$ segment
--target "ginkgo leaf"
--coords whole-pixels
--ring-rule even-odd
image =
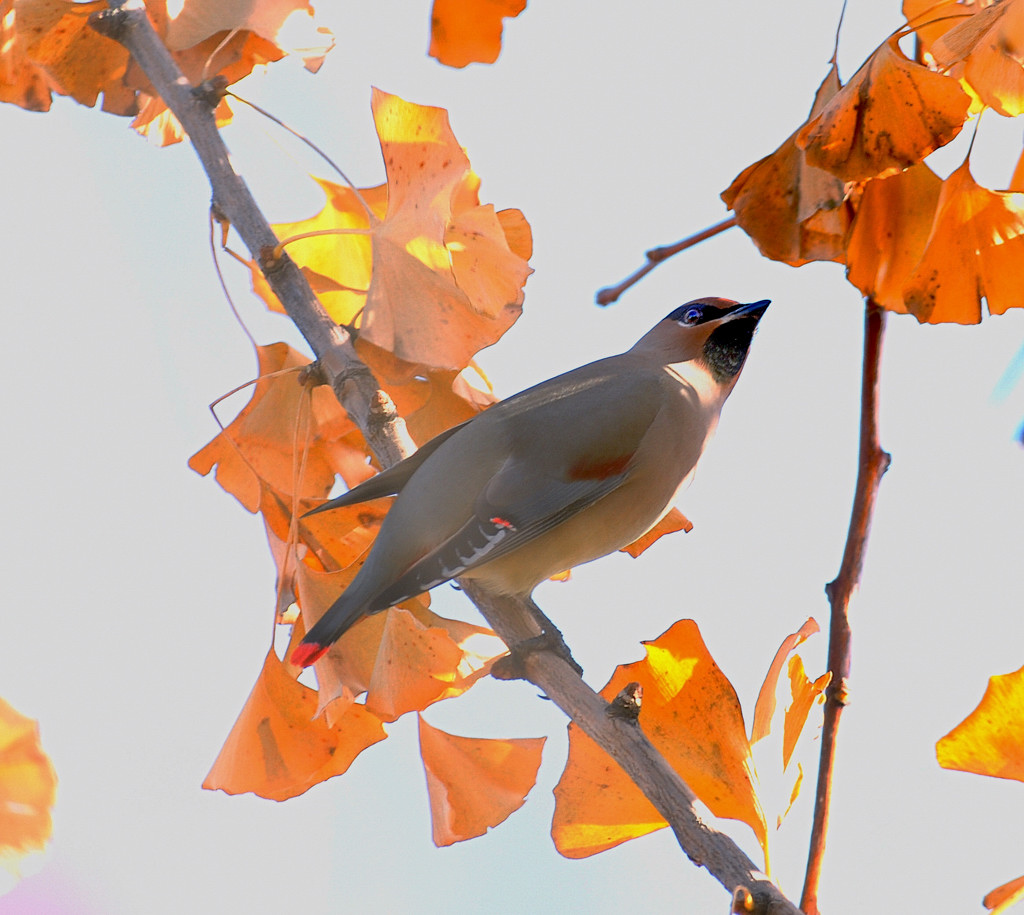
[[[622,548],[622,551],[636,558],[649,548],[661,537],[681,530],[688,533],[693,529],[693,525],[678,509],[673,508],[650,530],[635,541]]]
[[[456,736],[432,727],[419,715],[420,751],[427,779],[434,843],[439,847],[479,836],[501,823],[522,806],[535,783],[546,738],[490,739]]]
[[[1024,875],[993,889],[982,900],[985,909],[1004,911],[1017,902],[1024,898]]]
[[[180,50],[192,47],[216,34],[239,30],[251,31],[284,51],[301,57],[307,69],[315,73],[334,44],[330,29],[316,21],[316,14],[308,0],[261,0],[257,4],[251,0],[180,0],[168,4],[169,17],[164,41],[171,50]]]
[[[767,843],[765,817],[755,790],[755,776],[738,699],[731,685],[709,655],[694,621],[682,620],[653,642],[645,642],[647,657],[642,661],[619,666],[600,694],[610,700],[634,680],[643,687],[643,704],[639,723],[657,749],[716,816],[742,820],[752,827],[763,849]],[[558,851],[569,858],[589,856],[667,825],[651,804],[619,767],[574,724],[569,725],[570,750],[566,768],[555,790],[556,802],[552,833]]]
[[[84,105],[93,107],[101,93],[105,96],[105,109],[120,114],[128,113],[135,105],[134,92],[126,90],[122,81],[129,58],[128,51],[116,41],[101,35],[88,25],[91,14],[108,8],[104,0],[96,0],[90,3],[76,3],[69,0],[20,0],[11,7],[16,30],[27,59],[45,71],[52,86]]]
[[[1024,781],[1024,667],[1015,672],[990,678],[982,700],[966,719],[938,741],[936,749],[939,766],[990,776]]]
[[[829,171],[844,181],[857,181],[893,174],[923,160],[926,155],[949,142],[960,132],[971,101],[956,80],[934,72],[906,58],[894,36],[881,45],[850,80],[798,133],[796,142],[805,152],[809,164]]]
[[[968,18],[954,25],[933,43],[931,52],[937,64],[965,81],[982,102],[1003,115],[1012,117],[1024,113],[1024,2],[1020,0],[1003,0],[976,12]]]
[[[333,485],[337,468],[317,429],[311,428],[311,403],[316,389],[301,380],[299,369],[309,363],[309,359],[282,342],[257,348],[259,376],[249,402],[230,424],[206,446],[190,458],[189,467],[204,476],[216,466],[216,481],[239,500],[250,512],[258,511],[264,486],[297,499],[322,499]],[[331,415],[335,435],[345,428],[354,429],[331,393],[326,391],[318,395],[318,416],[323,423]]]
[[[299,795],[320,782],[346,771],[360,752],[387,737],[382,722],[362,705],[352,703],[332,726],[316,716],[318,694],[298,682],[272,649],[267,655],[261,674],[203,785],[208,790],[220,789],[231,795],[248,792],[279,801]]]
[[[461,694],[488,673],[494,660],[507,652],[506,646],[490,629],[437,616],[428,609],[428,595],[404,601],[396,608],[365,617],[348,630],[316,664],[321,709],[332,715],[345,703],[366,692],[366,705],[384,720],[392,721],[409,711],[420,710],[435,702]],[[312,626],[341,593],[358,571],[358,564],[336,573],[319,572],[303,562],[297,569],[298,596],[306,627]]]
[[[479,205],[479,181],[451,130],[444,109],[416,105],[374,89],[372,107],[388,178],[387,187],[355,191],[318,178],[327,195],[326,207],[312,219],[274,227],[295,261],[305,270],[329,314],[337,322],[358,328],[360,339],[392,353],[401,360],[435,369],[462,370],[480,349],[495,342],[521,314],[524,283],[532,270],[525,261],[532,247],[528,225],[519,210],[495,213],[492,207]],[[279,307],[263,281],[254,275],[254,289],[273,307]]]
[[[51,86],[44,69],[29,58],[24,41],[17,28],[17,14],[14,8],[15,0],[0,0],[0,102],[11,103],[31,111],[44,112],[49,110],[52,103]]]
[[[823,698],[824,691],[831,681],[831,672],[826,672],[812,682],[805,674],[803,660],[798,654],[790,658],[789,667],[790,693],[792,698],[784,713],[783,762],[783,770],[787,770],[798,740],[804,729],[810,710],[815,702]]]
[[[783,641],[776,653],[760,690],[756,701],[749,742],[753,744],[767,736],[771,730],[771,724],[776,705],[776,692],[779,678],[787,657],[803,642],[812,635],[819,632],[820,628],[814,618],[808,618],[798,631],[787,636]]]
[[[932,50],[934,43],[946,33],[970,17],[977,11],[986,8],[990,0],[909,0],[903,0],[902,11],[909,27],[914,30],[920,49],[921,58],[925,63],[934,64],[935,60]]]
[[[55,801],[57,778],[51,762],[41,745],[38,726],[35,721],[21,714],[0,698],[0,858],[13,868],[18,860],[30,852],[42,850],[52,833],[51,811]]]
[[[904,299],[908,310],[923,322],[936,323],[950,321],[965,324],[981,321],[981,298],[985,298],[990,314],[1000,314],[1012,307],[1024,307],[1024,285],[1020,281],[1024,265],[1024,194],[1009,192],[998,193],[981,187],[973,181],[967,159],[942,185],[931,230],[924,253],[904,289]]]
[[[803,152],[796,144],[796,132],[773,153],[745,169],[720,196],[735,213],[738,223],[754,241],[764,256],[797,266],[816,260],[843,260],[846,237],[852,212],[847,200],[847,190],[843,182],[830,173],[809,165]],[[833,66],[817,91],[811,113],[812,118],[824,107],[840,88],[837,68]]]
[[[847,277],[864,295],[885,308],[900,313],[907,313],[908,309],[904,299],[904,289],[924,253],[931,233],[943,181],[922,162],[888,178],[870,180],[865,186],[851,230],[847,252]]]
[[[431,40],[428,54],[447,66],[460,68],[474,62],[493,63],[500,55],[504,18],[514,18],[526,8],[526,0],[434,0],[431,18]]]

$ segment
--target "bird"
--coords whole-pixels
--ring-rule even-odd
[[[590,363],[526,389],[428,441],[416,453],[307,513],[312,514],[396,494],[365,562],[348,587],[309,630],[292,652],[291,663],[302,668],[313,664],[360,618],[386,609],[454,578],[471,578],[497,593],[528,597],[541,581],[616,551],[638,539],[662,519],[691,478],[744,365],[754,333],[771,300],[742,304],[726,298],[702,297],[675,308],[625,352]]]

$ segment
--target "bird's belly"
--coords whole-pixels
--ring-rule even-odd
[[[654,526],[670,509],[677,494],[689,480],[689,475],[672,492],[643,492],[644,488],[625,485],[551,530],[511,552],[463,574],[479,581],[499,593],[527,595],[542,581],[567,570],[620,550],[640,537]]]

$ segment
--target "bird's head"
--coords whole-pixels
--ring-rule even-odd
[[[699,362],[719,385],[730,387],[740,373],[758,323],[770,304],[768,299],[746,304],[719,297],[702,297],[679,306],[636,343],[632,350],[656,353],[667,363]]]

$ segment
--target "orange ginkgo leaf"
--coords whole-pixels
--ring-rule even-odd
[[[518,16],[526,7],[526,0],[434,0],[431,18],[431,40],[428,54],[447,66],[460,68],[475,62],[494,63],[500,54],[504,19]]]
[[[52,832],[51,811],[55,800],[57,777],[50,760],[41,747],[38,726],[35,721],[22,715],[0,698],[0,858],[13,862],[31,852],[43,849]]]
[[[1012,307],[1024,307],[1024,285],[1020,281],[1024,265],[1024,194],[991,191],[976,184],[970,173],[968,159],[943,182],[926,248],[904,289],[904,300],[908,310],[922,322],[935,323],[950,321],[965,324],[981,321],[981,298],[985,298],[990,314],[1000,314]]]
[[[908,313],[903,291],[924,253],[931,233],[942,184],[941,179],[923,162],[892,176],[867,182],[861,197],[851,231],[847,251],[847,278],[868,298],[893,312]]]
[[[1020,900],[1024,898],[1024,875],[998,887],[989,892],[982,901],[985,908],[993,911],[1003,912]]]
[[[352,703],[332,726],[315,716],[318,704],[317,692],[297,682],[288,666],[271,650],[267,655],[262,672],[203,785],[208,790],[220,789],[229,794],[250,792],[269,799],[282,800],[299,795],[320,782],[346,771],[359,753],[387,736],[380,720],[361,705]]]
[[[976,12],[987,7],[991,0],[911,0],[903,0],[902,11],[909,27],[914,31],[918,44],[922,61],[928,64],[935,64],[935,59],[932,50],[934,43],[946,33],[970,17]]]
[[[806,153],[808,163],[831,172],[844,181],[857,181],[893,174],[923,160],[926,155],[949,142],[961,131],[971,101],[956,80],[935,72],[908,59],[898,47],[898,37],[894,36],[880,46],[846,85],[798,133],[796,142]]]
[[[765,817],[755,791],[755,776],[741,711],[734,689],[710,656],[694,621],[682,620],[653,642],[645,642],[647,657],[642,661],[619,666],[600,694],[610,701],[629,683],[636,681],[643,689],[643,704],[639,723],[659,751],[715,815],[740,820],[750,825],[764,849],[767,841]],[[569,760],[555,791],[556,802],[552,833],[557,848],[564,856],[576,858],[592,855],[667,825],[623,770],[574,724],[569,724]]]
[[[184,0],[175,14],[168,19],[165,40],[171,51],[190,48],[219,33],[247,30],[270,42],[285,52],[301,57],[307,69],[315,73],[334,44],[330,30],[316,19],[316,14],[308,0],[261,0],[257,3],[247,0]]]
[[[933,43],[931,52],[937,64],[953,76],[961,78],[981,101],[1001,114],[1012,117],[1024,113],[1024,2],[1020,0],[1003,0],[976,12],[967,19],[955,24]]]
[[[452,735],[431,726],[419,715],[420,750],[428,785],[434,844],[440,847],[482,835],[505,820],[522,805],[535,783],[546,738],[493,739],[473,738]]]
[[[622,551],[636,558],[649,548],[661,537],[681,530],[688,533],[693,529],[693,525],[677,508],[672,508],[654,527],[635,541],[622,548]]]
[[[336,436],[346,429],[354,429],[328,388],[321,390],[304,381],[299,370],[310,361],[285,343],[257,347],[259,376],[249,402],[225,430],[189,459],[189,467],[204,476],[216,466],[216,481],[252,512],[259,510],[264,486],[297,499],[323,499],[333,486],[335,475],[343,466],[359,476],[358,465],[346,460],[336,465],[339,449],[326,447],[318,428],[311,428],[313,397],[318,399],[317,418]]]
[[[316,665],[319,688],[319,709],[326,710],[329,718],[360,694],[367,693],[366,706],[384,721],[392,721],[409,711],[422,710],[432,703],[461,694],[488,673],[494,660],[508,649],[490,629],[438,616],[429,610],[427,596],[402,602],[399,607],[364,618],[344,634]],[[299,601],[306,627],[311,626],[356,575],[358,564],[335,573],[321,573],[303,563],[298,566],[297,579]]]
[[[808,618],[798,631],[787,636],[783,641],[776,653],[758,695],[751,727],[750,743],[753,744],[767,736],[771,731],[771,723],[776,706],[776,694],[779,678],[787,657],[803,642],[812,635],[819,632],[820,628],[814,618]]]
[[[49,111],[52,103],[51,83],[44,69],[30,59],[27,53],[24,40],[18,32],[15,0],[0,0],[0,102],[15,104],[27,110],[41,112]]]
[[[936,749],[939,766],[990,776],[1024,781],[1024,667],[1015,672],[990,678],[982,700],[966,719],[938,741]]]
[[[827,671],[813,681],[806,676],[803,661],[799,654],[790,658],[789,667],[790,693],[792,700],[784,711],[783,752],[783,770],[787,769],[798,740],[804,729],[811,708],[815,701],[823,700],[824,691],[831,681],[831,672]]]
[[[69,0],[19,0],[5,15],[13,20],[16,35],[26,58],[45,72],[50,87],[62,94],[69,95],[81,104],[92,107],[101,93],[105,96],[104,109],[121,114],[128,113],[135,105],[134,92],[125,88],[123,81],[129,58],[129,52],[116,41],[101,35],[89,26],[89,18],[93,13],[109,8],[103,0],[86,3],[76,3]],[[0,54],[14,53],[14,47],[3,47]]]
[[[328,196],[326,207],[313,219],[274,227],[283,240],[310,233],[327,233],[289,241],[288,253],[303,267],[333,320],[358,327],[362,338],[408,362],[440,369],[462,370],[480,349],[495,342],[521,314],[524,282],[532,271],[523,255],[531,250],[528,225],[519,210],[496,213],[491,206],[480,206],[477,191],[480,180],[470,171],[468,159],[452,133],[444,109],[416,105],[375,89],[372,104],[388,178],[383,216],[384,188],[356,191],[318,179]],[[263,282],[255,278],[254,290],[276,307]]]
[[[720,196],[735,213],[738,223],[754,241],[764,256],[796,266],[816,260],[842,260],[852,211],[847,201],[847,190],[843,182],[830,173],[808,165],[803,151],[797,147],[795,132],[776,151],[745,169]],[[837,68],[833,65],[816,94],[810,117],[820,112],[840,88]]]

